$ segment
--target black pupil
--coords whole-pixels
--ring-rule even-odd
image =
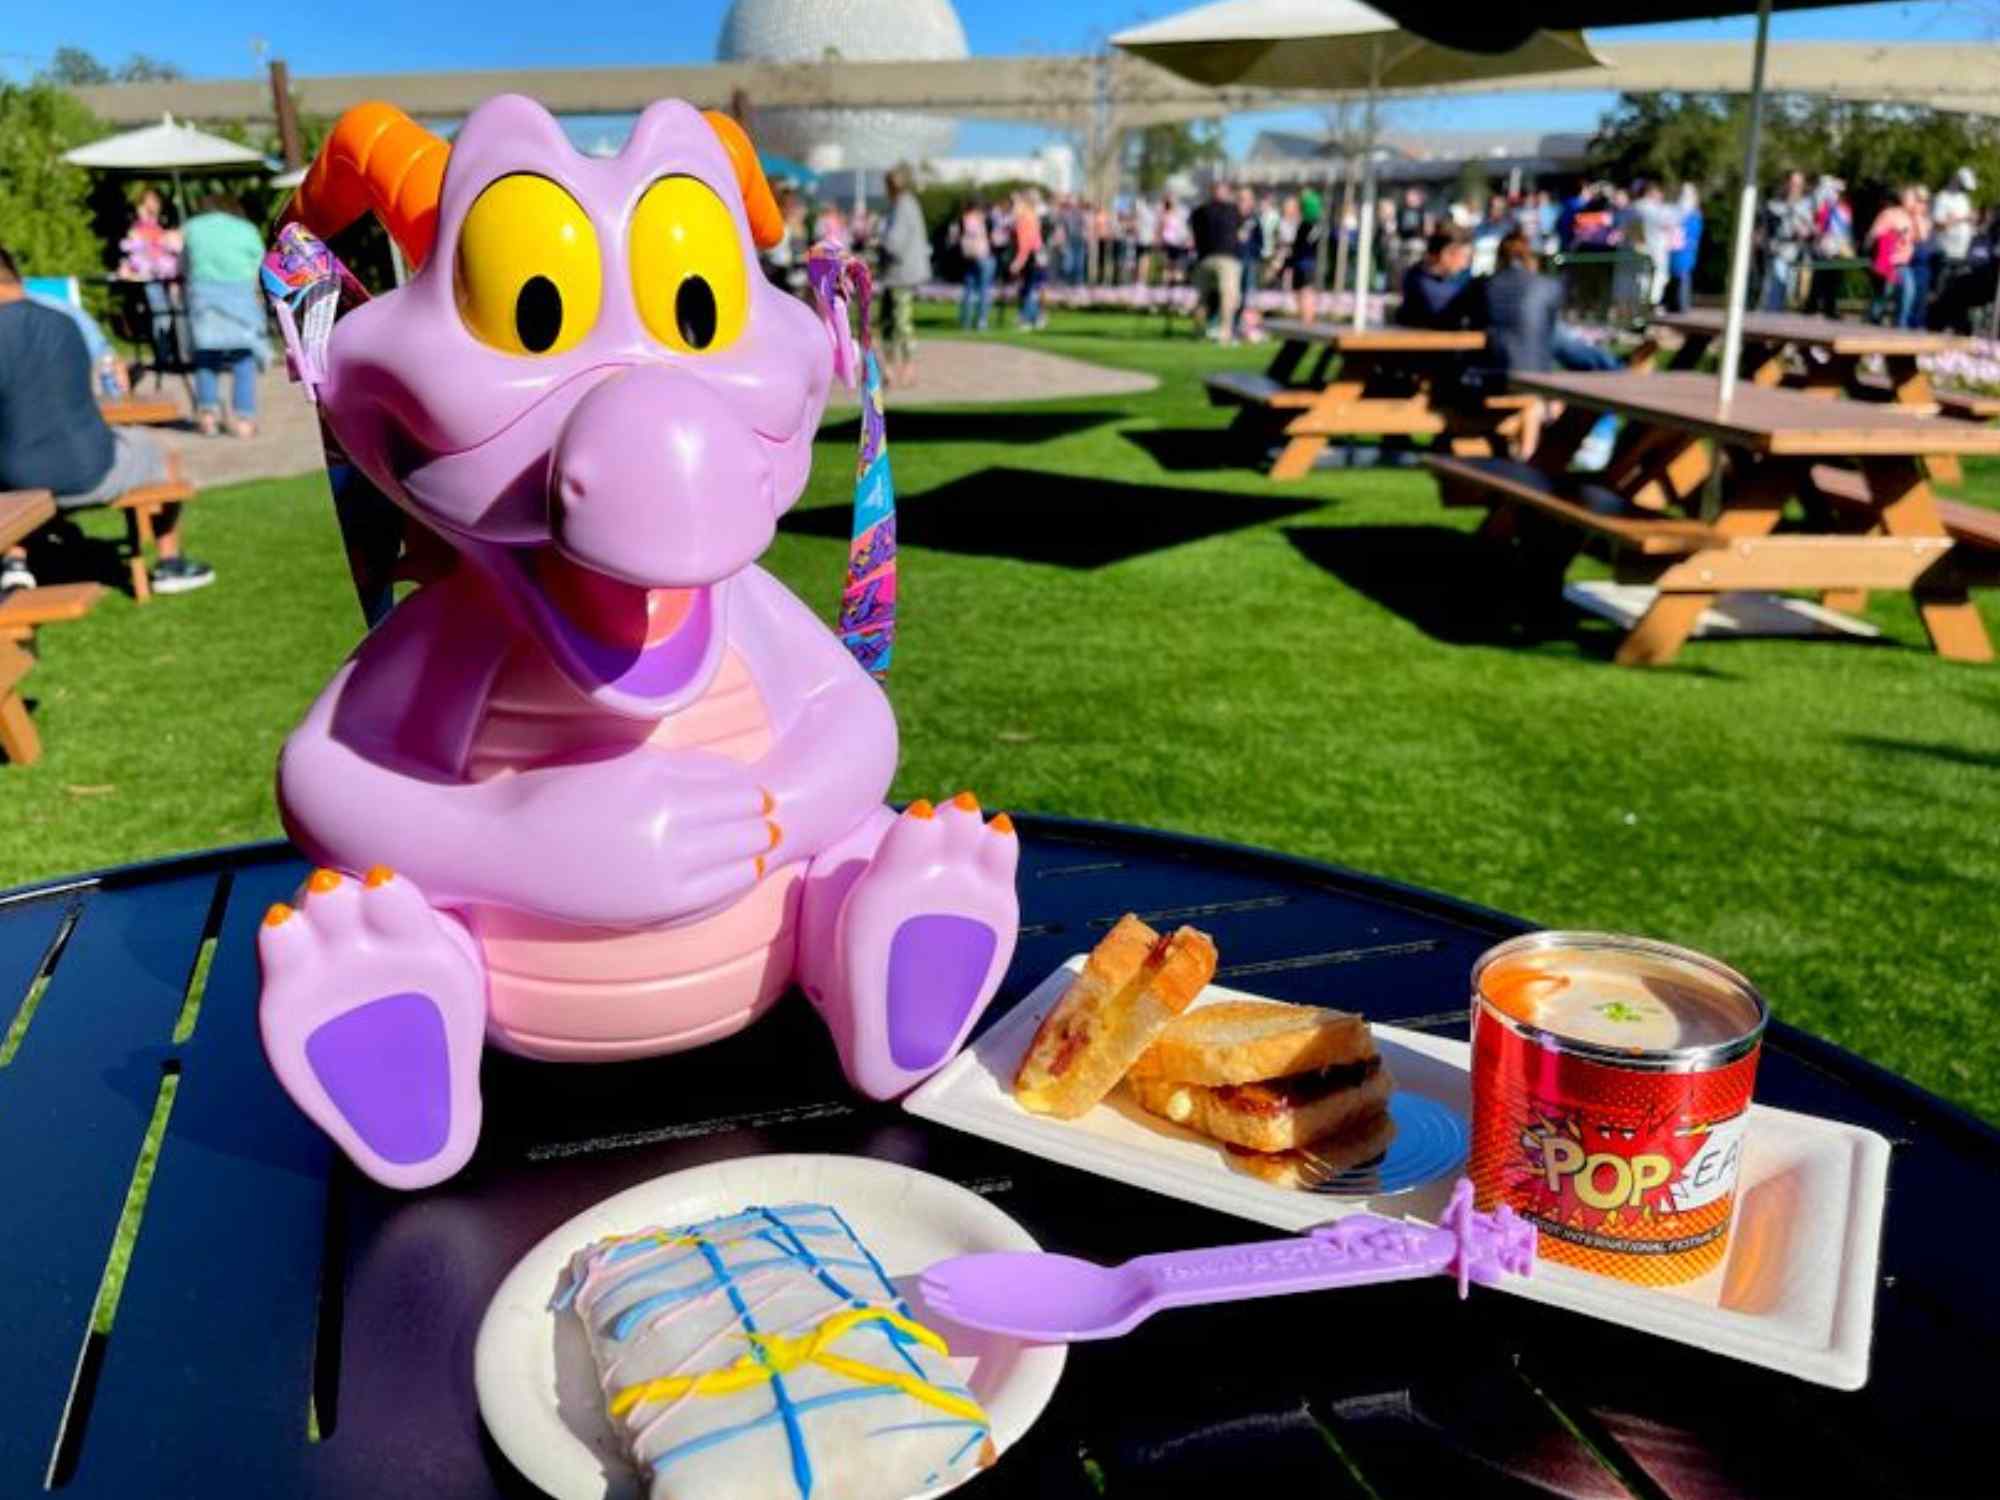
[[[538,275],[530,278],[517,295],[514,316],[517,334],[523,346],[531,353],[544,352],[554,344],[561,331],[563,314],[561,297],[556,285],[546,277]]]
[[[716,336],[717,310],[713,293],[705,279],[694,274],[683,280],[676,294],[675,313],[678,329],[686,345],[695,350],[706,349]]]

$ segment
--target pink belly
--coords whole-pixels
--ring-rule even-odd
[[[796,939],[800,868],[792,865],[775,871],[736,905],[693,923],[635,932],[573,926],[498,907],[471,907],[462,913],[484,952],[489,974],[489,1040],[508,1051],[551,1060],[618,1060],[686,1049],[739,1031],[769,1008],[790,983]],[[654,725],[596,714],[533,649],[521,652],[503,668],[468,762],[473,780],[502,776],[611,744],[704,749],[747,763],[764,757],[773,739],[762,698],[739,656],[729,651],[700,701]]]

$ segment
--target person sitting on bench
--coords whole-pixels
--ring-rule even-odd
[[[1405,273],[1396,321],[1406,327],[1453,331],[1467,328],[1469,319],[1468,291],[1472,248],[1466,232],[1454,225],[1445,225],[1427,238],[1424,257]]]
[[[167,453],[150,434],[106,425],[93,397],[91,355],[71,318],[28,299],[14,259],[0,246],[0,490],[44,489],[53,493],[59,508],[66,511],[106,505],[133,488],[170,481]],[[180,553],[177,506],[167,506],[156,532],[159,558],[151,573],[152,588],[163,594],[186,592],[213,582],[213,569]],[[16,548],[0,561],[0,592],[35,584],[23,549]]]
[[[1479,369],[1498,372],[1499,378],[1492,382],[1496,389],[1504,389],[1506,372],[1548,372],[1556,367],[1555,345],[1560,335],[1559,317],[1564,295],[1561,281],[1539,272],[1537,257],[1526,236],[1516,229],[1498,240],[1495,273],[1473,284],[1471,322],[1486,331],[1488,344],[1477,364]]]

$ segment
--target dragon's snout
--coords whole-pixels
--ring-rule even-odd
[[[668,366],[644,365],[607,377],[582,397],[564,422],[553,453],[550,484],[551,530],[564,553],[592,568],[646,586],[693,586],[717,582],[753,563],[773,541],[777,511],[771,468],[764,443],[719,391],[703,380]]]

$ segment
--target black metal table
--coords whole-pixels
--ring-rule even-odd
[[[988,1194],[1050,1248],[1100,1259],[1268,1235],[1256,1226],[1029,1157],[851,1097],[809,1007],[793,1001],[737,1039],[678,1057],[592,1068],[539,1065],[488,1054],[486,1138],[464,1175],[413,1197],[382,1192],[346,1167],[277,1090],[256,1041],[254,925],[305,873],[286,846],[268,845],[109,873],[0,897],[0,1018],[33,1006],[0,1086],[0,1496],[71,1496],[466,1497],[533,1495],[484,1434],[472,1386],[472,1344],[486,1301],[512,1262],[552,1227],[604,1196],[657,1174],[726,1157],[798,1149],[871,1155],[916,1165]],[[1177,1311],[1118,1341],[1077,1346],[1049,1410],[968,1496],[1210,1495],[1655,1497],[1991,1494],[1989,1385],[2000,1343],[1985,1227],[2000,1180],[2000,1134],[1859,1059],[1780,1024],[1766,1045],[1759,1098],[1877,1128],[1895,1142],[1872,1383],[1847,1395],[1497,1294],[1458,1304],[1445,1278],[1332,1296]],[[1127,908],[1215,933],[1229,983],[1283,998],[1328,999],[1410,1027],[1461,1032],[1470,963],[1519,921],[1322,865],[1139,831],[1022,817],[1024,936],[996,1014]],[[146,1130],[168,1089],[168,1123],[110,1334],[91,1333],[91,1314]],[[209,939],[214,955],[190,1017],[191,983]]]

